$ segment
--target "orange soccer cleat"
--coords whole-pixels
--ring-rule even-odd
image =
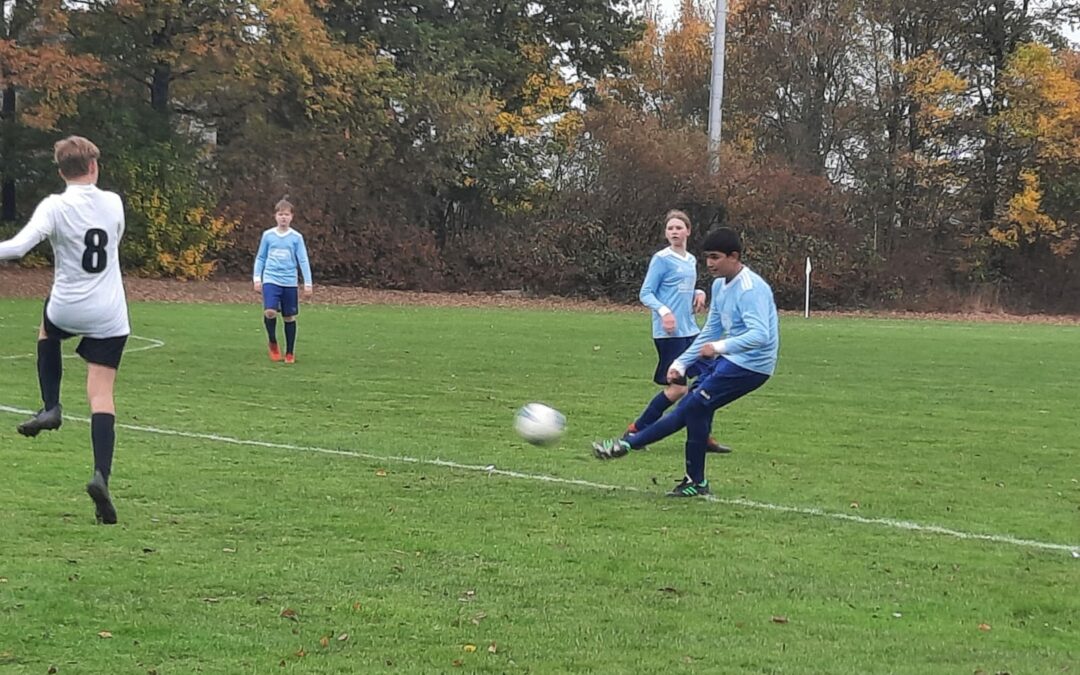
[[[269,343],[268,347],[269,357],[271,361],[276,362],[281,361],[281,353],[279,347],[277,343]]]

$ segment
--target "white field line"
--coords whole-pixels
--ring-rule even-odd
[[[236,438],[214,434],[188,432],[138,425],[116,424],[120,428],[136,432],[244,446],[322,454],[368,460],[381,464],[394,463],[434,466],[525,480],[583,487],[607,491],[648,492],[635,487],[605,484],[585,480],[522,472],[497,468],[493,465],[484,466],[463,464],[446,460],[417,458],[405,456],[386,456],[361,452]],[[810,516],[865,525],[870,525],[926,534],[934,534],[963,540],[982,541],[1013,546],[1071,553],[1074,558],[1080,558],[1080,544],[1061,544],[1003,535],[966,532],[937,525],[885,518],[871,518],[808,507],[787,506],[739,498],[725,498],[709,495],[706,500],[720,504],[804,516]],[[33,411],[8,406],[0,404],[0,412],[22,415],[32,415]],[[84,423],[90,423],[86,418],[64,415],[65,420]]]
[[[132,348],[125,348],[124,353],[127,354],[152,350],[164,347],[166,344],[163,340],[138,336],[134,335],[130,335],[128,339],[141,341],[147,344]],[[6,360],[29,359],[36,358],[36,354],[20,354],[16,355],[6,355],[0,356],[0,360]],[[79,358],[77,354],[67,354],[62,358]]]

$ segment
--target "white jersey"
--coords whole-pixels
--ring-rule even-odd
[[[29,222],[13,239],[0,243],[0,260],[20,258],[44,239],[49,239],[54,252],[55,274],[47,309],[48,319],[62,330],[77,335],[94,338],[126,337],[130,332],[126,298],[119,263],[119,243],[124,233],[125,223],[122,201],[117,194],[101,190],[95,186],[69,184],[64,193],[47,197],[39,204]]]

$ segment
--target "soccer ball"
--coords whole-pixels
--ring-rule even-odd
[[[533,402],[525,405],[516,412],[514,423],[514,428],[521,437],[528,442],[535,445],[541,445],[553,442],[560,438],[566,428],[566,419],[564,415],[551,407],[542,403]]]

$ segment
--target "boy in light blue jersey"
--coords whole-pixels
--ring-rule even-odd
[[[696,364],[711,363],[707,370],[673,412],[639,433],[593,443],[593,453],[600,459],[619,458],[662,439],[684,427],[688,430],[685,448],[686,477],[667,495],[675,497],[690,497],[709,494],[709,486],[705,474],[706,444],[716,410],[762,386],[775,371],[779,344],[778,318],[772,291],[764,279],[742,263],[742,246],[738,235],[732,230],[724,228],[710,232],[704,243],[707,266],[715,278],[709,315],[705,326],[687,350],[673,362],[668,373],[668,381],[678,381]]]
[[[688,348],[700,331],[694,313],[704,311],[706,304],[706,292],[695,288],[697,277],[697,260],[687,249],[687,242],[691,232],[691,220],[685,212],[671,209],[664,217],[665,233],[669,246],[653,255],[639,293],[639,300],[652,311],[652,335],[658,358],[652,381],[665,388],[653,397],[641,415],[627,427],[627,435],[642,431],[658,420],[667,409],[683,397],[688,390],[686,378],[669,383],[667,375],[673,360]],[[730,452],[730,448],[719,444],[710,438],[707,447],[711,452]],[[691,379],[699,374],[699,369],[694,365],[686,375]]]
[[[284,360],[288,364],[295,363],[296,319],[299,307],[297,267],[303,275],[305,297],[310,298],[313,293],[312,275],[307,250],[302,235],[290,227],[293,216],[293,206],[285,197],[275,205],[276,227],[266,230],[262,236],[254,267],[254,289],[263,294],[264,322],[269,338],[268,352],[271,360],[276,362],[282,359],[276,336],[277,316],[279,312],[283,315],[285,323],[286,350]]]

